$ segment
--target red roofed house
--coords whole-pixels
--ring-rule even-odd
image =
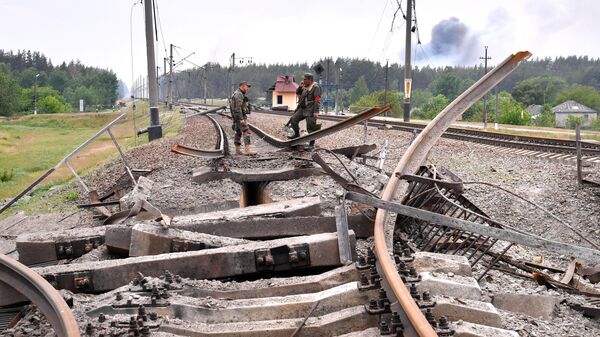
[[[278,75],[275,84],[269,89],[272,90],[272,108],[280,107],[281,110],[287,105],[287,110],[291,111],[295,110],[297,105],[296,98],[296,90],[299,86],[295,81],[293,76],[289,75]]]

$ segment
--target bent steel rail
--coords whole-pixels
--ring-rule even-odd
[[[57,336],[66,337],[79,337],[80,335],[78,326],[71,311],[58,291],[43,278],[32,270],[19,262],[3,254],[0,254],[0,280],[10,286],[33,302],[44,315],[52,326]]]
[[[528,51],[523,51],[510,56],[500,64],[474,84],[450,104],[432,121],[428,124],[409,147],[400,160],[383,192],[381,199],[388,202],[393,199],[399,186],[400,180],[399,176],[407,174],[414,174],[426,157],[432,147],[456,118],[512,72],[522,61],[532,55]],[[374,225],[375,253],[377,257],[378,268],[385,280],[384,284],[393,309],[399,312],[408,336],[432,337],[437,335],[412,298],[397,272],[395,263],[388,253],[388,244],[385,237],[384,224],[387,217],[387,210],[378,209]],[[392,236],[388,240],[393,240]]]
[[[227,141],[226,134],[222,126],[212,117],[206,114],[210,112],[215,112],[225,107],[220,107],[222,108],[208,110],[196,115],[200,115],[205,117],[209,119],[215,128],[218,135],[217,141],[215,146],[215,150],[199,149],[179,144],[175,144],[171,149],[172,152],[180,154],[189,156],[207,158],[211,158],[216,159],[221,158],[228,154],[228,145]]]
[[[272,136],[259,128],[249,123],[248,124],[251,130],[261,138],[271,145],[280,148],[291,147],[303,143],[309,142],[335,133],[385,112],[392,108],[389,104],[382,108],[374,107],[364,110],[357,114],[340,122],[333,125],[303,136],[290,140],[285,141]],[[230,118],[232,117],[223,114],[223,116]]]

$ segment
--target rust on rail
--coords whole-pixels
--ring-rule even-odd
[[[454,120],[474,103],[511,73],[520,63],[532,54],[525,51],[510,56],[491,71],[474,84],[445,108],[434,120],[430,122],[409,147],[400,160],[385,188],[381,199],[388,201],[392,200],[398,189],[400,181],[399,176],[407,174],[414,174],[425,159],[430,150],[437,141]],[[384,277],[392,293],[387,294],[393,304],[395,298],[403,311],[404,324],[408,331],[409,335],[414,335],[422,337],[432,337],[437,335],[412,298],[397,272],[395,263],[388,253],[388,246],[385,235],[384,224],[387,217],[387,211],[380,208],[377,212],[374,226],[375,252]]]

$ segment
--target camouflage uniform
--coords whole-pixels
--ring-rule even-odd
[[[296,137],[300,135],[299,126],[300,121],[306,119],[307,131],[311,133],[320,129],[320,124],[317,124],[317,115],[320,111],[321,89],[319,85],[314,81],[309,87],[302,87],[298,104],[298,107],[289,121]]]
[[[250,130],[247,124],[247,115],[249,112],[248,98],[246,97],[245,93],[238,88],[231,97],[230,100],[230,109],[232,114],[233,122],[232,128],[235,132],[234,145],[241,145],[242,136],[243,138],[244,144],[249,145],[250,143]]]

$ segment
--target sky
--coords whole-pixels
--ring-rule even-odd
[[[239,57],[251,57],[254,63],[278,63],[313,62],[324,57],[347,57],[366,58],[376,61],[404,64],[405,22],[400,11],[393,22],[393,16],[398,6],[396,0],[310,0],[298,1],[272,0],[258,1],[224,0],[219,1],[189,0],[155,0],[158,8],[159,33],[156,44],[157,64],[161,68],[170,43],[176,46],[174,56],[175,62],[195,53],[177,67],[177,71],[211,62],[227,65],[232,52]],[[584,55],[600,58],[600,1],[594,0],[453,0],[414,0],[419,35],[413,34],[413,62],[421,66],[474,65],[482,62],[479,58],[487,45],[490,65],[498,63],[514,52],[528,50],[536,57]],[[86,65],[113,70],[128,86],[134,79],[147,73],[143,5],[133,0],[21,0],[0,0],[0,49],[40,51],[52,60],[55,65],[77,59]],[[402,0],[402,10],[406,12],[406,0]]]

